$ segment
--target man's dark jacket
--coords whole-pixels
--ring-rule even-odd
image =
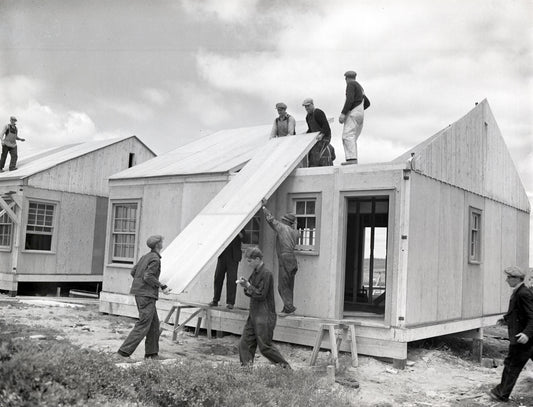
[[[510,299],[509,308],[508,312],[503,316],[508,326],[509,340],[512,345],[517,343],[516,335],[520,333],[526,334],[529,338],[528,345],[533,344],[533,291],[523,284],[516,289]]]
[[[159,282],[159,278],[161,270],[161,257],[156,251],[152,251],[141,257],[141,258],[133,268],[131,274],[134,279],[131,287],[130,294],[158,299],[159,288],[166,287]]]

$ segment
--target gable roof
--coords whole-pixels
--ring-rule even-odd
[[[123,137],[78,143],[57,147],[42,151],[32,155],[20,159],[17,164],[18,169],[14,171],[7,171],[0,174],[0,180],[24,179],[64,163],[68,161],[131,138],[135,138],[149,150],[152,151],[135,136],[125,136]]]
[[[490,108],[488,101],[484,99],[462,118],[445,128],[392,161],[394,163],[406,162],[414,152],[412,164],[415,171],[419,173],[477,194],[509,205],[528,212],[530,211],[530,204],[524,187]]]

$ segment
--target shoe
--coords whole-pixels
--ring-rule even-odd
[[[0,169],[0,173],[3,172],[5,171],[2,169]]]
[[[123,358],[127,358],[129,359],[130,357],[131,356],[127,354],[120,350],[119,351],[118,349],[117,354]]]
[[[234,305],[232,304],[228,304],[227,303],[226,308],[232,310],[234,307]]]
[[[346,162],[341,163],[341,165],[348,165],[357,164],[358,162],[358,160],[356,159],[347,159]]]
[[[10,168],[9,171],[14,171],[18,169],[17,167],[13,168]]]
[[[163,358],[157,354],[148,354],[150,355],[146,355],[145,354],[144,359],[157,360],[161,360],[165,359]]]
[[[208,306],[213,307],[219,306],[218,305],[218,301],[210,301],[212,302],[208,303]]]
[[[503,397],[499,395],[495,392],[495,389],[491,389],[488,393],[492,400],[498,401],[501,402],[507,402],[510,400],[507,398]]]

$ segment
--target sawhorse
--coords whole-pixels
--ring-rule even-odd
[[[172,341],[176,341],[178,332],[184,328],[187,323],[195,317],[198,317],[194,336],[198,336],[202,321],[203,317],[205,316],[207,335],[208,339],[212,339],[211,324],[211,315],[209,306],[196,305],[184,304],[179,304],[177,305],[173,305],[165,318],[164,323],[168,324],[171,318],[173,313],[175,313],[174,322],[173,332],[172,337]],[[194,311],[184,322],[180,324],[179,321],[181,310],[185,308],[198,308],[198,310]]]
[[[343,339],[347,340],[348,335],[348,331],[350,332],[351,342],[352,366],[357,368],[358,362],[355,325],[359,324],[355,322],[344,322],[342,323],[322,323],[319,328],[316,340],[310,362],[310,366],[314,366],[316,362],[321,345],[325,334],[328,332],[330,341],[331,351],[336,368],[339,369],[339,358],[338,351]]]

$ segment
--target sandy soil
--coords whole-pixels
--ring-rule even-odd
[[[361,386],[357,389],[344,386],[356,406],[490,406],[505,405],[533,407],[533,363],[529,362],[518,381],[510,404],[492,402],[486,393],[488,389],[499,381],[502,369],[501,362],[506,353],[507,345],[505,328],[496,327],[485,330],[484,356],[488,365],[493,360],[498,367],[484,367],[471,361],[469,357],[470,344],[468,340],[452,338],[437,338],[409,345],[408,367],[404,370],[395,370],[389,362],[360,355],[358,368],[350,367],[350,354],[343,354],[341,358],[341,368],[337,374],[338,379],[356,379]],[[11,298],[0,295],[0,318],[8,324],[19,324],[31,327],[23,332],[12,331],[13,337],[37,334],[58,336],[75,344],[102,352],[115,353],[135,322],[132,318],[107,315],[99,312],[97,302],[93,300],[60,299],[37,297]],[[196,337],[190,332],[181,332],[176,343],[171,342],[171,332],[164,331],[160,340],[161,354],[164,358],[238,363],[238,336],[230,335],[210,340],[204,334]],[[280,349],[295,369],[311,369],[308,365],[312,348],[279,344]],[[318,366],[313,368],[319,380],[324,380],[329,353],[324,351],[319,354]],[[142,345],[131,357],[142,362],[144,354]],[[257,363],[268,363],[264,358],[258,356]]]

